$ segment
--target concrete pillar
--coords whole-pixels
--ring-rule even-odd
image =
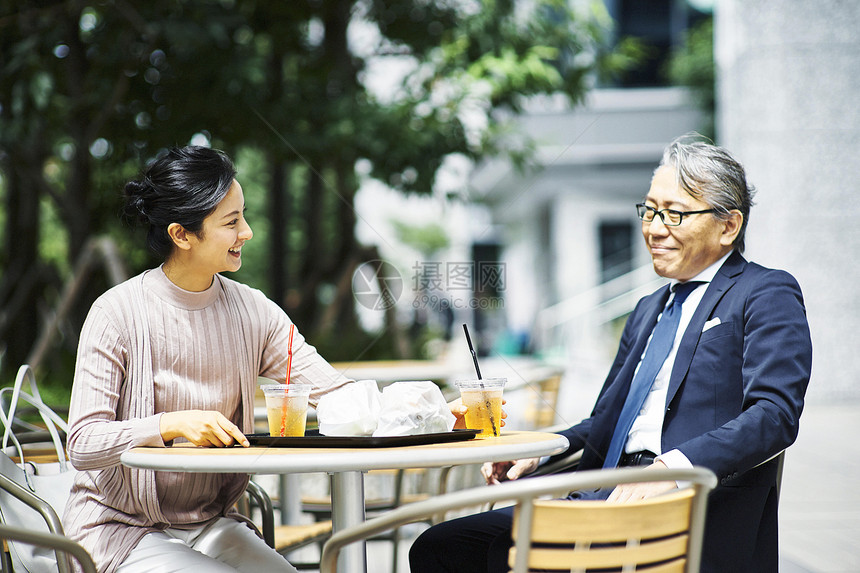
[[[860,195],[860,1],[850,0],[718,0],[715,12],[715,48],[718,71],[718,141],[739,157],[758,193],[749,223],[747,257],[766,266],[786,269],[799,280],[804,293],[813,341],[813,375],[808,396],[810,401],[860,400]]]

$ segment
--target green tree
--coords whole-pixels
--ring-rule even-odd
[[[520,112],[523,100],[531,95],[562,92],[577,100],[585,93],[587,77],[600,66],[602,33],[608,25],[604,12],[573,13],[563,1],[536,2],[530,11],[517,10],[515,2],[483,2],[480,10],[467,3],[380,1],[376,2],[329,2],[316,18],[324,41],[300,56],[290,51],[284,58],[288,64],[269,68],[295,70],[297,82],[287,79],[288,91],[300,91],[307,96],[290,98],[291,109],[308,108],[301,121],[264,120],[291,150],[301,141],[301,152],[285,158],[286,169],[273,162],[273,173],[302,169],[305,190],[298,192],[297,224],[306,226],[301,243],[291,243],[292,255],[283,243],[273,243],[269,254],[278,262],[283,248],[288,261],[286,279],[272,285],[276,297],[284,292],[285,307],[303,324],[320,333],[342,333],[342,322],[323,320],[336,314],[320,311],[320,306],[333,305],[344,310],[343,319],[353,315],[351,294],[344,288],[358,263],[376,256],[355,243],[353,198],[358,185],[353,172],[357,159],[367,159],[372,176],[405,193],[430,193],[437,173],[448,154],[461,154],[475,161],[490,154],[506,153],[522,166],[528,162],[530,145],[512,136],[506,119]],[[384,99],[368,90],[361,78],[377,60],[386,58],[412,62],[413,70]],[[346,20],[374,29],[381,39],[361,54],[348,47]],[[341,295],[333,302],[316,297],[326,283]],[[324,221],[335,222],[333,233],[326,233]],[[270,195],[278,197],[278,190],[273,186]]]
[[[65,278],[90,237],[111,232],[124,246],[133,269],[144,265],[147,257],[140,249],[132,248],[126,234],[118,230],[117,214],[120,204],[122,183],[161,147],[188,141],[192,134],[210,124],[217,111],[214,102],[203,97],[212,80],[229,75],[231,58],[244,56],[221,36],[238,19],[231,11],[201,2],[191,14],[183,3],[155,2],[139,6],[123,2],[67,2],[6,2],[0,9],[0,168],[5,215],[4,238],[8,247],[0,257],[0,309],[0,350],[5,351],[5,365],[11,370],[26,359],[44,319],[49,317]],[[68,349],[73,351],[77,332],[92,298],[108,286],[98,274],[67,321]],[[183,75],[186,92],[177,98],[165,88],[172,73]],[[173,67],[168,54],[180,64]]]
[[[704,19],[685,34],[684,42],[672,55],[668,64],[668,75],[673,84],[689,86],[699,107],[705,112],[706,122],[702,127],[702,134],[714,139],[715,133],[715,72],[713,38],[713,16]]]
[[[507,154],[523,165],[528,162],[530,145],[512,136],[504,121],[520,112],[524,98],[543,93],[564,93],[577,102],[608,54],[600,49],[608,22],[600,4],[576,13],[560,0],[543,0],[521,5],[511,1],[470,2],[385,0],[339,0],[299,2],[156,0],[142,4],[123,1],[69,0],[0,4],[0,190],[7,248],[0,255],[0,345],[7,370],[24,361],[74,262],[89,238],[109,233],[120,245],[132,274],[154,262],[117,219],[122,185],[163,148],[202,139],[233,154],[265,197],[258,207],[268,220],[258,235],[268,246],[257,267],[266,277],[242,275],[286,308],[312,340],[330,344],[331,358],[354,358],[373,341],[358,330],[348,282],[356,265],[377,255],[354,239],[354,197],[360,183],[354,167],[359,160],[367,161],[370,175],[405,193],[431,193],[439,167],[450,153],[476,160],[491,154]],[[91,300],[109,285],[99,273],[64,324],[65,339],[49,369],[70,361],[79,328]],[[375,94],[366,84],[370,68],[385,60],[409,61],[411,69],[389,94]],[[362,28],[376,41],[357,47],[353,32]]]

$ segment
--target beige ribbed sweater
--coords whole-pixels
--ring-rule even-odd
[[[100,572],[113,572],[145,533],[170,527],[187,528],[199,526],[223,515],[243,519],[231,508],[247,486],[247,474],[209,474],[149,471],[126,468],[120,464],[120,454],[134,446],[164,446],[158,427],[161,412],[192,409],[218,410],[246,433],[253,432],[253,405],[258,376],[282,381],[286,372],[289,317],[261,292],[218,275],[206,292],[191,292],[180,289],[158,267],[109,290],[94,303],[81,332],[70,408],[68,446],[70,460],[79,471],[63,517],[66,533],[90,551]],[[350,382],[320,357],[297,331],[293,343],[292,381],[313,384],[311,403],[316,404],[322,394]]]

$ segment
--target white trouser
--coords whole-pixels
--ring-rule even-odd
[[[144,536],[117,570],[117,573],[167,573],[193,570],[197,573],[234,573],[238,572],[259,573],[295,573],[296,569],[282,556],[272,549],[246,525],[233,519],[222,517],[204,527],[190,530],[168,529],[162,532],[152,532]]]

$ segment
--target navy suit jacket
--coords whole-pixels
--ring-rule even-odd
[[[703,555],[702,572],[776,572],[778,567],[777,512],[778,459],[771,459],[795,441],[811,368],[811,341],[800,287],[790,274],[749,263],[736,251],[725,262],[708,287],[681,340],[670,379],[662,431],[662,452],[678,448],[694,465],[709,468],[718,476],[719,484],[710,497]],[[619,350],[590,417],[562,433],[570,442],[570,451],[584,449],[579,469],[600,469],[635,370],[654,325],[670,294],[665,287],[640,300],[628,319],[620,341]],[[715,323],[718,317],[720,323],[703,331],[707,322]]]

